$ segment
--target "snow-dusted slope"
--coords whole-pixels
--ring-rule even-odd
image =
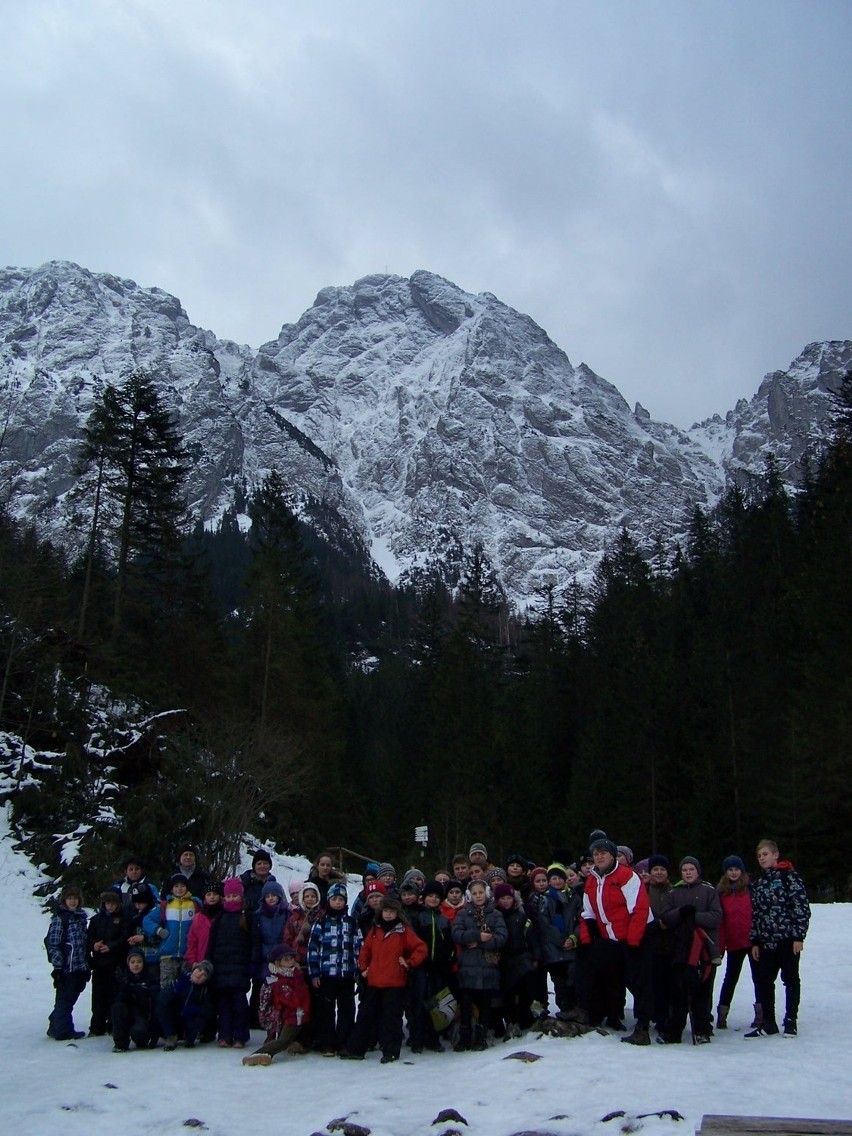
[[[561,583],[591,567],[622,524],[649,546],[657,534],[670,538],[682,532],[693,504],[712,504],[730,476],[759,472],[770,449],[789,470],[810,438],[827,430],[828,397],[852,359],[849,342],[810,345],[787,373],[769,374],[753,399],[686,432],[653,420],[639,404],[632,411],[616,389],[584,364],[575,367],[537,324],[487,294],[471,295],[432,273],[369,276],[348,287],[323,289],[303,316],[255,354],[192,325],[178,300],[160,291],[58,261],[34,270],[0,270],[0,489],[19,514],[37,517],[60,538],[73,512],[65,494],[73,484],[74,443],[102,385],[140,367],[154,374],[177,415],[194,459],[189,503],[203,521],[215,521],[240,487],[252,488],[269,469],[277,468],[295,492],[321,500],[372,546],[376,558],[392,576],[427,560],[448,544],[483,544],[513,599],[523,604],[543,582]]]

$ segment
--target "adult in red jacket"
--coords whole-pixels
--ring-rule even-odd
[[[381,902],[375,923],[366,935],[359,954],[359,968],[365,980],[356,1023],[346,1047],[340,1051],[341,1058],[362,1059],[378,1023],[378,1036],[383,1055],[381,1061],[386,1064],[399,1059],[403,1033],[402,1024],[409,970],[422,964],[428,956],[428,945],[415,933],[403,915],[402,905],[395,896],[385,896]]]
[[[649,1028],[653,1007],[650,964],[651,957],[645,943],[645,932],[651,917],[648,895],[640,877],[628,866],[617,862],[617,845],[603,836],[593,842],[590,849],[594,866],[585,883],[579,933],[581,948],[578,953],[576,983],[577,1005],[565,1015],[565,1020],[589,1024],[593,1007],[604,1007],[604,1017],[617,1018],[621,1012],[624,986],[633,993],[636,1022],[633,1032],[621,1040],[631,1044],[650,1045]]]

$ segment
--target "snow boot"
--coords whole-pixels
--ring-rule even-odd
[[[783,1036],[786,1038],[795,1038],[797,1035],[797,1019],[785,1018],[783,1026]]]
[[[475,1051],[485,1051],[488,1047],[485,1028],[480,1025],[476,1025],[474,1029],[471,1049]]]
[[[761,1003],[757,1002],[753,1004],[754,1016],[750,1029],[759,1029],[763,1024],[763,1009]]]
[[[729,1006],[720,1004],[717,1008],[717,1017],[716,1028],[721,1030],[723,1029],[727,1029],[727,1020],[730,1007]]]
[[[242,1064],[245,1066],[261,1066],[265,1067],[271,1065],[272,1059],[271,1055],[257,1052],[253,1054],[247,1055],[242,1058]]]
[[[458,1039],[453,1047],[454,1052],[465,1052],[471,1049],[471,1027],[460,1027]]]

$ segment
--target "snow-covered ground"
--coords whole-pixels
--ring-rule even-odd
[[[628,1131],[650,1136],[693,1132],[707,1113],[831,1118],[852,1118],[852,1085],[849,1059],[852,1031],[852,905],[816,906],[802,962],[803,998],[798,1039],[743,1040],[751,1014],[750,985],[741,978],[727,1032],[715,1034],[712,1045],[636,1048],[620,1044],[616,1035],[561,1039],[530,1035],[514,1043],[496,1043],[485,1053],[417,1055],[385,1068],[374,1053],[362,1063],[346,1063],[314,1056],[277,1058],[270,1068],[243,1068],[240,1053],[213,1047],[167,1053],[161,1049],[114,1055],[110,1038],[86,1038],[76,1043],[57,1043],[44,1036],[53,991],[42,942],[49,918],[32,894],[40,875],[25,857],[12,850],[4,815],[0,814],[0,880],[4,914],[0,927],[0,1051],[4,1075],[3,1128],[16,1136],[97,1136],[101,1133],[177,1133],[200,1122],[216,1136],[312,1136],[340,1117],[371,1130],[373,1136],[438,1136],[454,1128],[474,1136],[503,1136],[532,1131],[553,1136],[611,1136]],[[306,875],[307,863],[276,856],[275,873],[285,884],[291,874]],[[432,1125],[440,1110],[453,1108],[467,1121]],[[88,1026],[88,989],[78,1003],[77,1028]],[[521,1050],[540,1055],[538,1061],[505,1060]],[[675,1109],[684,1119],[638,1116]],[[626,1114],[608,1121],[602,1119],[616,1110]]]

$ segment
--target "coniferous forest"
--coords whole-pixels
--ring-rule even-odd
[[[150,376],[134,375],[122,387],[107,387],[76,455],[78,525],[60,545],[14,519],[14,487],[4,487],[0,534],[0,786],[20,838],[55,877],[106,879],[123,852],[134,850],[165,871],[182,839],[197,842],[212,869],[233,868],[243,833],[310,856],[326,845],[384,859],[421,863],[413,827],[430,826],[425,865],[436,867],[481,838],[495,863],[512,850],[534,859],[582,852],[590,829],[599,826],[638,854],[697,855],[712,881],[722,857],[735,851],[750,861],[758,838],[773,837],[806,877],[814,898],[851,898],[852,879],[842,839],[852,826],[852,400],[846,382],[833,441],[811,459],[792,495],[771,460],[759,482],[731,488],[713,512],[693,511],[684,543],[644,553],[654,535],[624,530],[605,552],[591,583],[544,589],[529,612],[511,610],[480,547],[463,548],[454,568],[396,589],[377,577],[363,551],[340,534],[332,544],[316,535],[322,504],[302,501],[274,472],[211,532],[192,525],[181,494],[190,458]]]

